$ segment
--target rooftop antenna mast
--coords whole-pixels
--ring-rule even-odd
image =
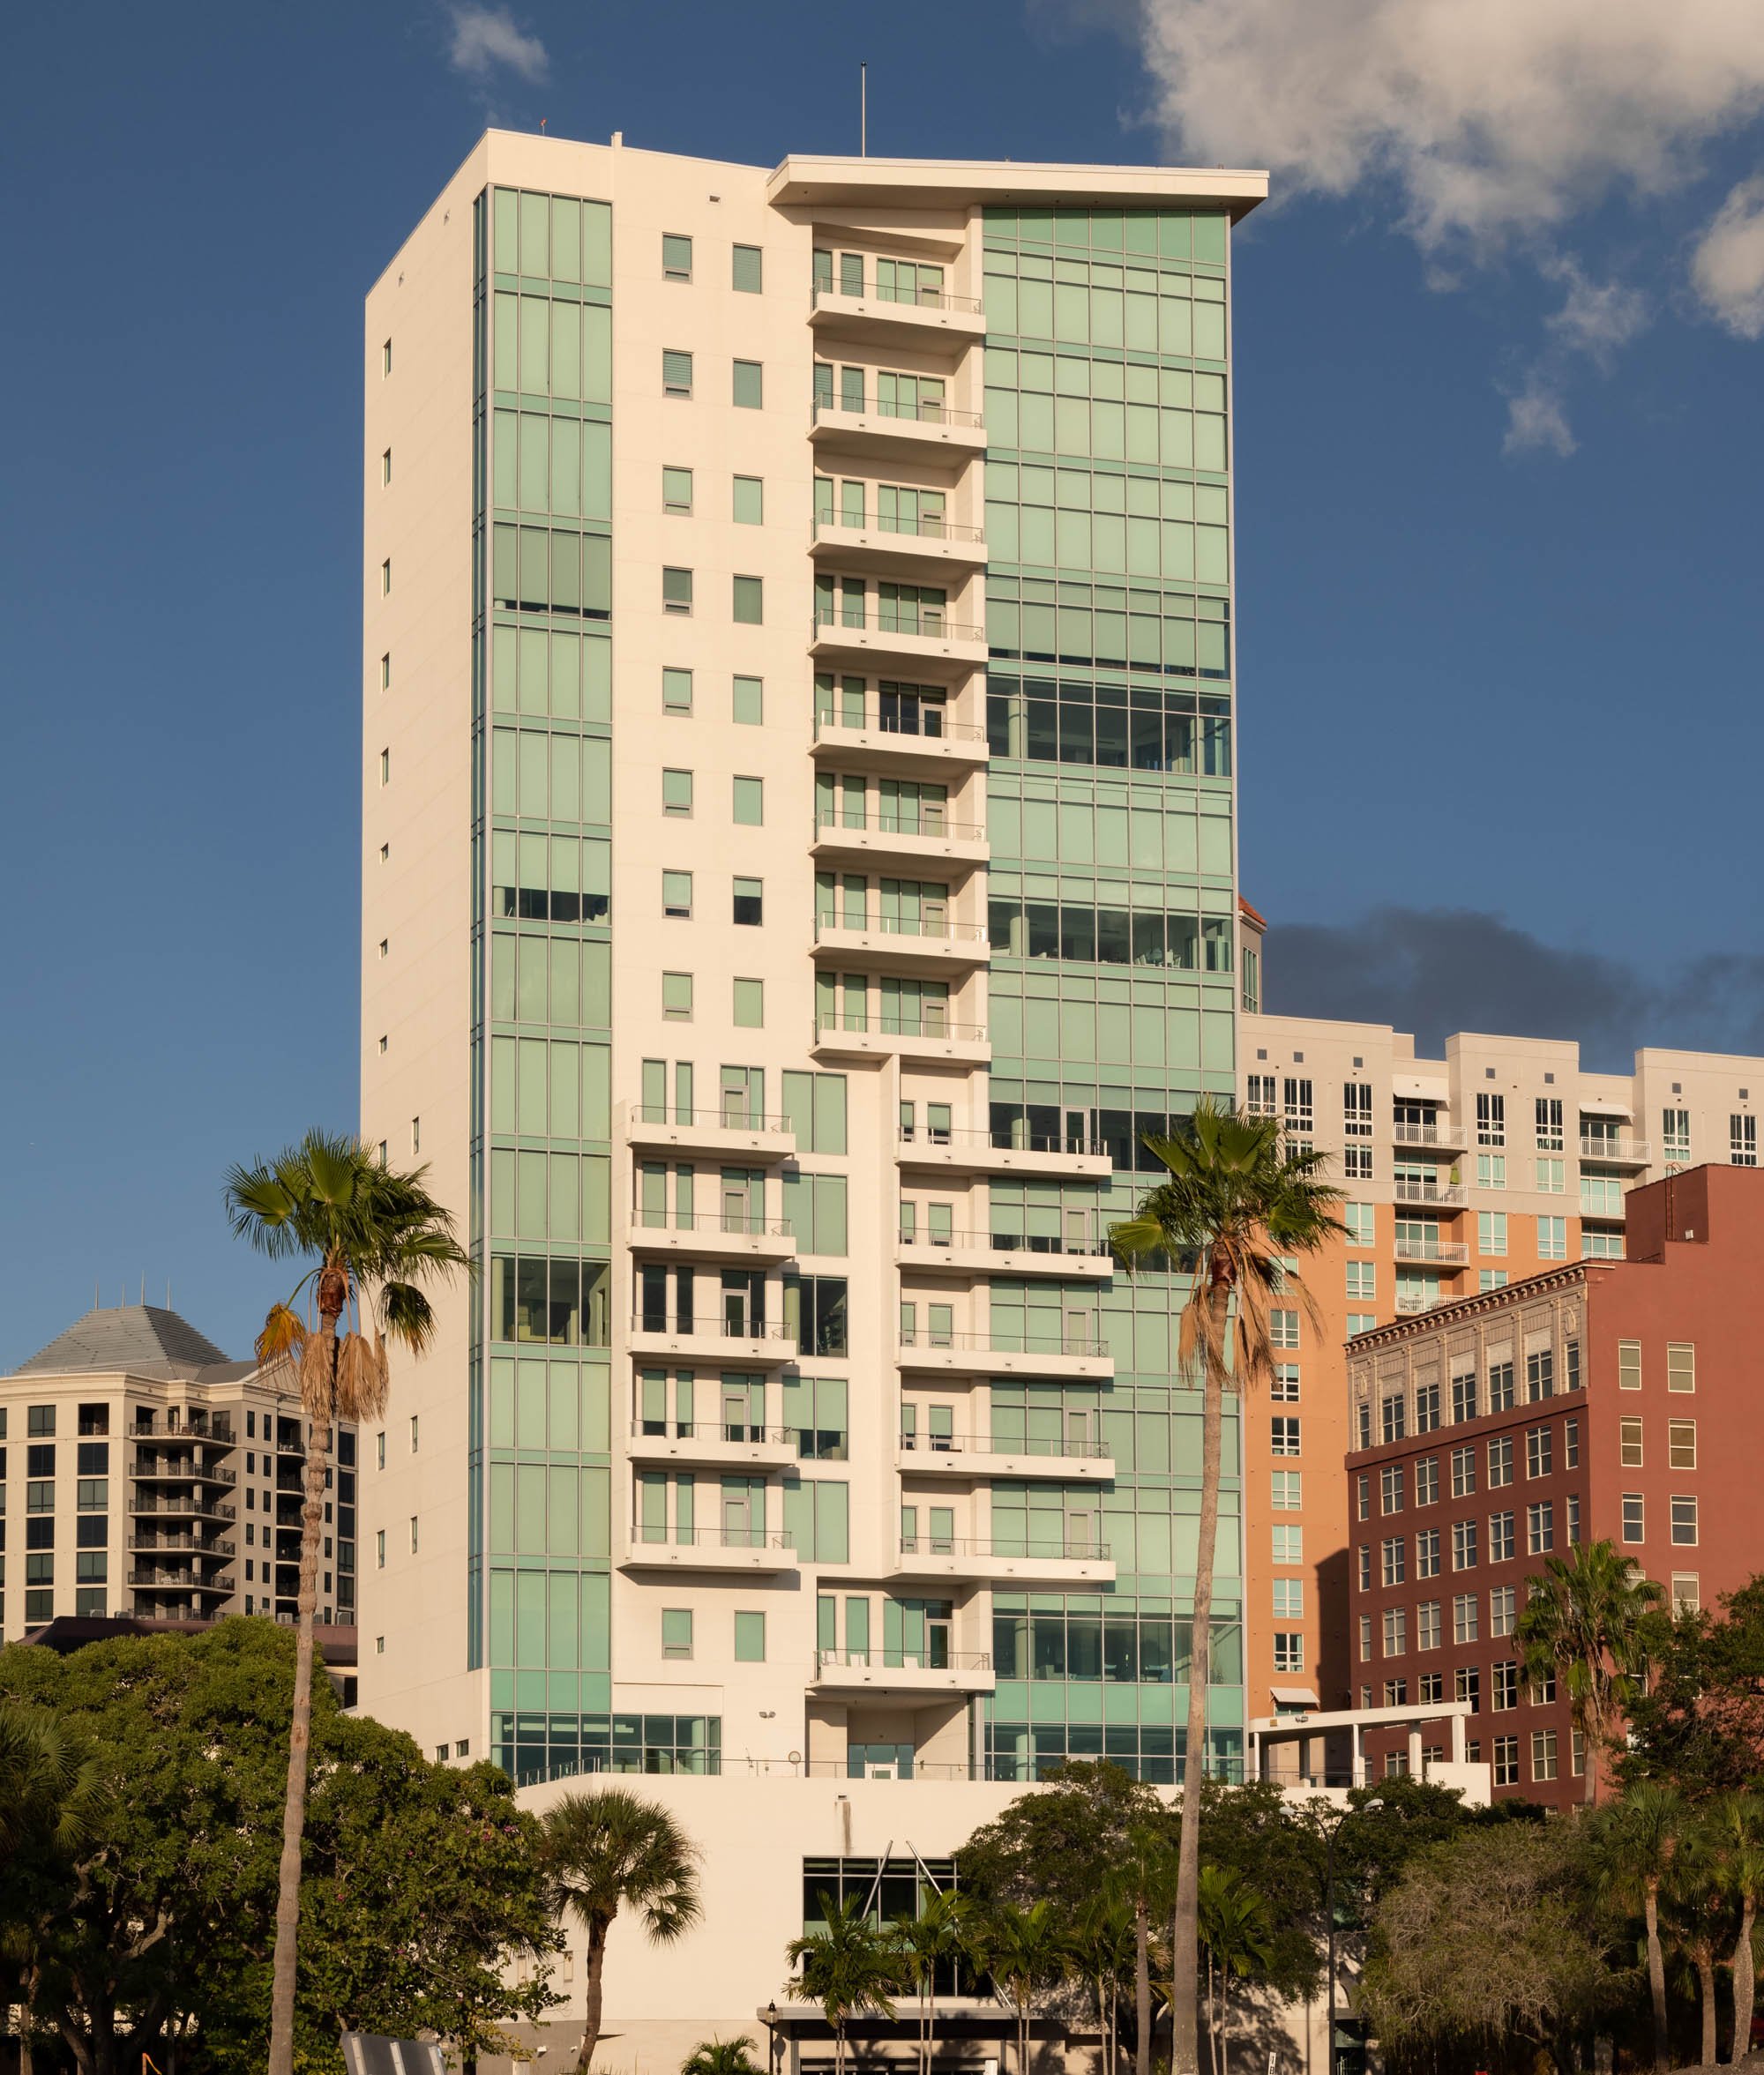
[[[860,156],[867,159],[867,61],[860,61]]]

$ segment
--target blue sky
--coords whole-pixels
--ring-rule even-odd
[[[93,1301],[149,1291],[240,1352],[280,1280],[228,1239],[219,1204],[227,1164],[355,1114],[359,310],[364,288],[487,121],[771,165],[787,151],[854,149],[857,61],[871,61],[871,148],[878,154],[1149,160],[1178,156],[1174,122],[1198,161],[1276,162],[1289,202],[1259,217],[1237,248],[1237,448],[1245,889],[1276,921],[1304,925],[1312,972],[1384,908],[1483,914],[1482,958],[1564,946],[1618,990],[1615,1039],[1725,1042],[1757,1024],[1760,378],[1760,49],[1719,48],[1733,12],[1690,0],[1658,29],[1628,0],[1603,11],[1613,34],[1714,40],[1716,80],[1637,111],[1634,73],[1666,78],[1694,49],[1647,52],[1604,101],[1585,51],[1514,53],[1523,77],[1569,78],[1586,136],[1544,116],[1556,159],[1541,160],[1506,109],[1376,97],[1430,56],[1372,49],[1313,93],[1298,24],[1365,35],[1365,0],[1235,0],[1237,42],[1204,72],[1192,39],[1222,0],[1126,0],[897,5],[880,45],[862,11],[773,4],[534,4],[466,19],[441,4],[182,5],[15,12],[0,69],[11,282],[0,340],[13,396],[0,511],[8,882],[5,1185],[0,1210],[0,1362],[23,1357]],[[1534,17],[1585,17],[1576,0],[1541,0]],[[1573,1022],[1573,989],[1538,1013]]]

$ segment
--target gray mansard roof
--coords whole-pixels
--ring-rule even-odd
[[[160,1380],[183,1379],[227,1381],[251,1373],[255,1363],[235,1362],[175,1311],[159,1307],[136,1305],[92,1310],[20,1366],[18,1374],[124,1372]]]

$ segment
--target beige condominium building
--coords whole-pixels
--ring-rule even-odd
[[[1638,1185],[1699,1164],[1757,1165],[1764,1059],[1645,1049],[1627,1075],[1585,1071],[1575,1042],[1461,1032],[1446,1039],[1442,1059],[1416,1057],[1414,1037],[1387,1026],[1259,1013],[1261,918],[1245,905],[1242,914],[1245,996],[1240,1031],[1239,1099],[1248,1111],[1281,1117],[1289,1136],[1329,1154],[1328,1176],[1346,1191],[1345,1235],[1300,1270],[1322,1323],[1296,1302],[1275,1313],[1282,1360],[1270,1396],[1245,1406],[1246,1643],[1251,1711],[1304,1705],[1312,1694],[1327,1707],[1349,1706],[1349,1539],[1344,1455],[1366,1442],[1350,1432],[1346,1343],[1354,1335],[1550,1271],[1558,1263],[1624,1258],[1626,1197]]]
[[[1179,1284],[1112,1274],[1104,1235],[1147,1169],[1139,1134],[1235,1086],[1236,952],[1229,317],[1230,228],[1266,191],[1252,172],[792,158],[767,169],[493,131],[448,183],[368,295],[364,347],[363,1131],[397,1165],[427,1162],[482,1271],[444,1299],[433,1351],[397,1366],[389,1418],[363,1444],[363,1705],[450,1756],[490,1753],[538,1795],[583,1773],[671,1773],[714,1837],[762,1776],[781,1886],[745,1897],[768,1951],[802,1924],[805,1862],[913,1845],[935,1856],[1050,1762],[1105,1752],[1154,1781],[1179,1765],[1198,1504],[1199,1406],[1171,1374]],[[1208,1755],[1228,1771],[1243,1755],[1241,1525],[1234,1432]],[[780,1974],[769,1966],[680,2019],[748,2022]],[[852,1782],[899,1802],[848,1845]]]
[[[0,1638],[35,1633],[53,1621],[130,1618],[185,1623],[241,1614],[295,1617],[307,1429],[295,1398],[267,1381],[253,1362],[235,1362],[173,1310],[144,1304],[93,1310],[0,1382]],[[341,1429],[325,1500],[318,1617],[325,1625],[355,1622],[355,1436]]]

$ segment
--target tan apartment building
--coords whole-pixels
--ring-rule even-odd
[[[0,1383],[0,1639],[17,1639],[58,1622],[128,1618],[187,1623],[239,1614],[295,1618],[307,1430],[296,1398],[265,1380],[255,1362],[235,1362],[175,1311],[145,1304],[93,1310]],[[341,1427],[325,1499],[318,1618],[325,1624],[354,1623],[355,1598],[355,1435]]]
[[[736,1837],[760,1778],[779,1885],[746,1897],[771,1951],[803,1916],[806,1865],[911,1840],[935,1864],[1008,1795],[1064,1758],[1107,1755],[1156,1782],[1181,1763],[1199,1484],[1199,1399],[1173,1375],[1178,1282],[1112,1274],[1103,1235],[1149,1173],[1140,1134],[1237,1086],[1230,325],[1230,228],[1266,191],[1254,172],[789,157],[774,169],[492,131],[450,180],[368,295],[364,343],[363,1128],[397,1165],[422,1161],[480,1259],[475,1284],[445,1294],[433,1351],[398,1364],[385,1427],[364,1439],[362,1704],[448,1756],[489,1750],[530,1791],[606,1769],[681,1775],[707,1845]],[[1233,1432],[1207,1757],[1228,1771],[1244,1757],[1239,1489]],[[693,2037],[752,2021],[688,1960],[696,1988]],[[854,1783],[902,1805],[849,1842]]]
[[[1331,1174],[1346,1191],[1345,1235],[1302,1271],[1322,1318],[1319,1329],[1296,1303],[1281,1318],[1291,1344],[1272,1400],[1245,1407],[1246,1632],[1251,1705],[1349,1706],[1350,1579],[1345,1457],[1351,1446],[1346,1344],[1353,1336],[1549,1273],[1562,1263],[1623,1259],[1627,1194],[1635,1187],[1699,1164],[1756,1167],[1764,1059],[1643,1049],[1629,1075],[1585,1072],[1575,1042],[1468,1033],[1448,1037],[1440,1059],[1417,1057],[1413,1037],[1388,1026],[1266,1015],[1246,1004],[1241,1026],[1239,1100],[1249,1111],[1281,1117],[1289,1136],[1328,1153]],[[1260,978],[1261,919],[1245,906],[1244,973]]]

